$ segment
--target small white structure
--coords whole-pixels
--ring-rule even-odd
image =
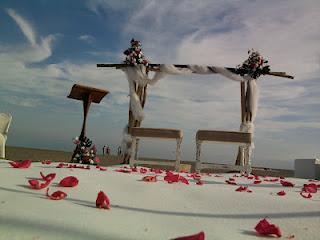
[[[295,176],[296,178],[315,179],[320,179],[320,159],[295,159]]]
[[[5,158],[5,146],[7,138],[7,136],[11,121],[12,121],[12,117],[11,114],[7,113],[0,113],[0,158]]]

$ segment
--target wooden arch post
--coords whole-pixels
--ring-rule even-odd
[[[138,96],[142,107],[143,109],[146,101],[147,91],[147,85],[143,87],[136,84],[135,85],[135,91]],[[134,118],[131,107],[131,99],[129,105],[129,106],[128,127],[128,132],[130,132],[130,129],[133,127],[140,127],[142,121],[141,121],[134,119]],[[130,159],[130,154],[126,153],[124,154],[123,163],[128,164]],[[138,151],[139,139],[137,139],[135,149],[137,149]],[[127,143],[127,149],[131,149],[131,143]],[[148,68],[146,68],[146,74],[148,74]]]

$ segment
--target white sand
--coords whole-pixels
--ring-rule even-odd
[[[228,185],[224,181],[235,174],[223,174],[223,177],[203,176],[205,184],[201,186],[195,184],[194,180],[190,181],[190,185],[179,183],[169,184],[163,181],[163,177],[157,177],[160,181],[153,183],[140,181],[144,175],[154,175],[135,173],[128,174],[112,171],[120,166],[109,167],[107,171],[99,171],[93,167],[89,170],[56,168],[57,164],[45,165],[38,163],[33,163],[29,169],[14,169],[10,167],[7,161],[1,160],[0,165],[0,239],[12,240],[17,239],[87,239],[93,240],[118,239],[168,239],[193,234],[204,231],[207,240],[222,239],[261,239],[255,232],[254,227],[262,218],[267,217],[268,221],[279,226],[285,240],[289,235],[294,235],[296,239],[319,239],[320,217],[320,193],[315,193],[311,199],[304,199],[299,194],[301,188],[308,180],[291,178],[287,179],[297,185],[292,188],[284,187],[278,183],[263,182],[258,185],[252,184],[253,180],[249,180],[242,177],[236,178],[236,182],[248,186],[252,193],[234,191],[238,186]],[[66,192],[68,196],[65,200],[54,201],[46,198],[44,190],[33,190],[28,187],[28,178],[40,178],[40,170],[45,174],[55,172],[57,176],[50,185],[50,193],[59,190]],[[111,210],[97,209],[94,204],[99,190],[104,191],[111,201]],[[56,186],[62,178],[70,175],[75,176],[79,179],[79,185],[74,188],[62,188]],[[275,194],[284,189],[288,194],[281,197]]]

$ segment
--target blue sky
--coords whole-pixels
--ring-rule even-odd
[[[128,102],[128,86],[123,72],[113,69],[96,69],[96,63],[120,63],[124,58],[123,51],[127,48],[132,37],[142,41],[144,53],[152,63],[200,64],[233,67],[243,62],[247,57],[247,50],[253,48],[259,51],[269,62],[273,71],[285,71],[295,76],[295,80],[265,76],[259,78],[260,102],[256,121],[255,146],[253,165],[270,167],[293,168],[293,159],[319,157],[320,141],[320,83],[319,78],[320,68],[320,1],[245,1],[190,0],[172,1],[116,1],[98,0],[76,1],[32,1],[1,1],[0,7],[0,73],[0,112],[10,112],[14,118],[9,132],[8,145],[65,150],[73,150],[72,138],[80,133],[82,121],[82,103],[66,97],[74,83],[107,89],[111,92],[99,105],[95,104],[91,107],[88,120],[87,134],[99,148],[108,143],[114,152],[121,141],[123,127],[127,124]],[[149,89],[143,126],[152,127],[178,128],[184,131],[184,140],[182,148],[184,160],[195,159],[195,134],[198,129],[239,130],[240,121],[239,84],[215,75],[205,76],[168,76]],[[234,162],[237,146],[206,144],[204,148],[204,160],[228,163]],[[142,140],[141,155],[174,158],[174,142],[153,141]]]

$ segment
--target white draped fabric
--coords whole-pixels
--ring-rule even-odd
[[[250,121],[242,123],[240,127],[240,131],[254,133],[254,121],[257,113],[259,93],[259,90],[256,79],[253,79],[248,76],[241,76],[233,73],[227,69],[222,67],[216,67],[214,66],[210,67],[198,65],[188,65],[188,68],[178,68],[173,65],[163,64],[159,66],[160,71],[155,73],[153,77],[149,78],[146,72],[146,68],[144,65],[130,66],[122,69],[126,74],[129,85],[130,99],[130,105],[134,119],[141,121],[144,117],[143,109],[140,102],[139,98],[135,90],[135,84],[143,87],[148,84],[152,85],[156,84],[159,80],[169,74],[174,75],[189,74],[193,73],[200,74],[211,74],[216,73],[221,75],[231,80],[241,82],[248,81],[248,88],[247,93],[246,108],[251,112],[252,116]],[[126,131],[124,134],[124,141],[129,143],[128,135]],[[250,148],[249,152],[252,150]]]

